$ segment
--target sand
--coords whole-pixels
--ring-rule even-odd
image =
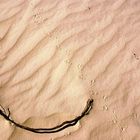
[[[10,117],[21,124],[33,127],[51,127],[59,124],[64,121],[72,119],[80,114],[83,110],[89,97],[94,99],[94,105],[89,115],[85,116],[80,122],[74,126],[54,134],[37,134],[17,128],[0,116],[0,140],[140,140],[140,49],[140,0],[6,0],[0,0],[0,103],[5,109],[9,108],[11,113]]]

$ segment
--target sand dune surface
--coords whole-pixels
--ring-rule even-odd
[[[93,97],[94,101],[92,111],[75,125],[57,133],[49,134],[37,134],[18,128],[0,116],[0,140],[140,140],[140,60],[140,0],[47,0],[0,0],[0,90],[0,103],[5,109],[9,108],[11,113],[10,117],[21,124],[32,127],[52,127],[58,125],[64,121],[73,119],[81,113],[85,107],[88,99]]]

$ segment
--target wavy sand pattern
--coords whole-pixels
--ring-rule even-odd
[[[89,116],[85,117],[75,126],[55,134],[47,134],[41,135],[28,132],[15,127],[0,116],[0,140],[78,140],[140,140],[140,96],[140,43],[140,0],[47,0],[0,0],[0,90],[0,103],[6,108],[10,108],[12,118],[18,122],[28,126],[37,127],[51,127],[79,115],[85,106],[87,99],[91,96],[94,100],[94,106]]]

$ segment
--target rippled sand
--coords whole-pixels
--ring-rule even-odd
[[[0,0],[0,91],[0,104],[6,108],[10,108],[11,114],[11,118],[20,123],[32,127],[51,127],[59,124],[64,121],[69,120],[80,114],[86,105],[86,101],[90,98],[94,98],[94,105],[92,110],[89,115],[85,117],[75,126],[54,134],[35,134],[15,127],[7,121],[0,115],[0,139],[3,140],[92,140],[140,140],[140,49],[140,0],[28,0]]]

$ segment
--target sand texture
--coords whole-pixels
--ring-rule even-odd
[[[72,119],[79,115],[83,110],[89,97],[94,99],[94,106],[90,113],[74,126],[54,134],[36,134],[17,128],[12,124],[0,116],[0,140],[140,140],[140,49],[140,0],[0,0],[0,103],[5,109],[9,108],[11,113],[10,117],[21,124],[33,127],[52,127],[59,124],[64,121]]]

